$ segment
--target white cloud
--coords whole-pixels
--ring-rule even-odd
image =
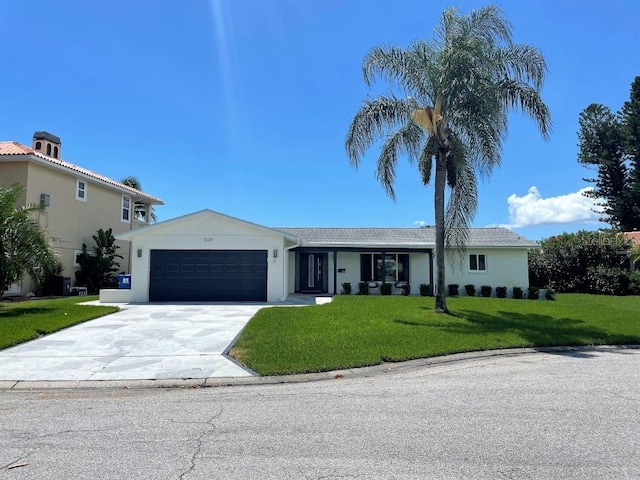
[[[423,227],[427,225],[425,220],[417,220],[412,223],[418,227]]]
[[[515,194],[510,195],[507,200],[509,215],[509,224],[500,225],[509,228],[517,228],[548,224],[587,223],[598,222],[600,207],[596,205],[594,199],[584,196],[585,192],[592,190],[590,186],[573,193],[546,198],[542,198],[536,186],[531,186],[526,195],[520,197]]]

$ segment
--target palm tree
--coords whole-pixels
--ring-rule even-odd
[[[134,217],[148,220],[147,217],[147,207],[144,203],[134,202]],[[132,176],[128,176],[119,183],[126,185],[139,191],[142,191],[142,186],[140,182],[136,177]],[[149,216],[151,221],[156,222],[157,218],[152,205],[150,208]]]
[[[18,206],[18,201],[24,191],[23,186],[17,184],[10,186],[0,186],[0,299],[11,284],[18,282],[28,273],[38,284],[42,282],[44,273],[56,260],[55,254],[47,241],[46,236],[33,216],[33,213],[40,211],[42,207],[35,205]]]
[[[383,140],[377,164],[377,178],[390,197],[395,200],[394,183],[398,156],[403,155],[416,164],[424,185],[429,185],[435,157],[435,211],[437,283],[435,308],[437,312],[448,312],[445,297],[445,244],[449,251],[463,254],[468,238],[468,229],[477,207],[476,174],[487,176],[501,160],[502,142],[506,138],[508,114],[513,111],[525,114],[535,121],[543,138],[548,139],[551,123],[549,111],[540,94],[547,67],[541,52],[535,47],[513,43],[511,26],[497,6],[487,6],[463,16],[453,8],[445,9],[432,40],[414,40],[406,49],[389,44],[375,47],[365,56],[362,69],[365,82],[369,87],[379,77],[387,81],[392,89],[390,93],[364,100],[353,119],[346,138],[345,146],[350,163],[357,168],[367,150],[379,140]],[[448,183],[451,190],[445,216],[445,187]]]

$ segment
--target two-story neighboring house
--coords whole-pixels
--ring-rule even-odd
[[[71,278],[71,283],[75,284],[75,273],[78,269],[77,257],[81,252],[83,242],[90,248],[95,244],[92,237],[98,229],[112,228],[114,234],[149,224],[152,205],[163,205],[162,200],[89,170],[63,160],[60,138],[46,132],[35,132],[31,148],[14,141],[0,142],[0,184],[8,186],[18,182],[27,188],[20,202],[24,204],[41,204],[45,209],[38,214],[38,220],[52,246],[65,267],[63,275]],[[131,253],[129,242],[120,241],[119,253],[125,258],[120,261],[121,270],[129,271]],[[20,285],[14,287],[13,293],[25,293],[34,290],[28,278]],[[139,206],[134,212],[135,204]]]

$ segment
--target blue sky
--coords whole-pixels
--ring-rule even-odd
[[[92,2],[84,0],[1,0],[0,5],[2,72],[0,83],[0,140],[15,140],[30,146],[33,131],[46,130],[62,138],[62,158],[118,180],[130,174],[140,179],[144,190],[166,201],[156,209],[160,221],[207,208],[269,226],[376,226],[413,227],[418,221],[433,225],[433,188],[421,186],[416,168],[403,159],[398,170],[396,203],[388,198],[374,177],[377,150],[370,151],[358,171],[349,166],[343,146],[347,128],[362,99],[370,93],[362,80],[361,61],[370,47],[388,42],[404,46],[414,38],[430,38],[443,10],[452,5],[466,13],[487,3],[478,1],[286,0],[155,0]],[[501,167],[480,186],[480,207],[473,226],[506,225],[534,240],[565,231],[599,228],[587,200],[577,192],[589,185],[581,179],[591,174],[577,163],[578,114],[591,102],[602,103],[617,111],[629,95],[631,81],[639,74],[640,4],[635,0],[621,1],[535,0],[497,3],[513,24],[515,41],[540,47],[550,67],[542,97],[551,109],[554,126],[550,142],[543,142],[531,120],[512,116]]]

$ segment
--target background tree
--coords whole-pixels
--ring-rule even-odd
[[[34,213],[41,211],[42,207],[35,205],[18,206],[18,200],[24,191],[24,187],[18,184],[11,186],[0,186],[0,298],[12,284],[21,281],[27,273],[37,284],[41,283],[44,273],[49,266],[54,264],[56,257],[46,238],[45,234],[34,218]]]
[[[119,270],[120,265],[117,259],[122,259],[123,257],[117,253],[119,246],[115,244],[116,240],[112,233],[112,228],[105,230],[99,229],[93,237],[95,245],[90,251],[85,243],[82,246],[82,252],[78,257],[78,262],[80,266],[80,270],[76,273],[76,283],[80,286],[86,286],[90,293],[97,293],[102,288],[113,288],[117,286],[117,282],[116,275]]]
[[[594,189],[584,194],[598,200],[598,204],[602,209],[601,221],[608,223],[614,228],[626,231],[634,230],[640,228],[640,77],[636,77],[631,88],[631,98],[616,115],[608,107],[598,104],[590,104],[579,116],[580,130],[578,134],[579,148],[578,161],[586,167],[595,170],[597,174],[596,178],[584,179],[594,184]]]
[[[139,202],[134,202],[134,218],[138,218],[140,219],[147,220],[147,214],[149,217],[150,221],[155,222],[157,221],[157,217],[154,210],[153,206],[150,207],[149,212],[147,212],[147,205]],[[127,176],[119,183],[126,185],[139,191],[142,191],[142,187],[140,181],[136,177],[132,176]]]
[[[602,231],[592,232],[583,230],[576,233],[566,233],[546,239],[541,242],[541,249],[529,252],[529,261],[530,285],[543,288],[549,286],[559,292],[607,294],[625,294],[629,285],[628,258],[625,253],[629,246],[629,241],[612,231]]]
[[[432,40],[416,40],[406,48],[389,45],[375,47],[365,56],[362,67],[365,83],[370,87],[377,77],[382,77],[398,94],[392,92],[364,100],[352,121],[345,141],[348,158],[356,169],[366,151],[379,140],[383,140],[377,164],[377,178],[391,198],[395,199],[394,185],[396,164],[399,155],[405,156],[416,165],[424,185],[430,184],[435,158],[434,200],[435,214],[437,279],[436,312],[447,312],[445,296],[445,244],[462,253],[468,238],[468,228],[477,208],[476,173],[488,175],[501,159],[502,144],[507,132],[507,114],[517,110],[535,120],[543,137],[547,139],[550,126],[549,110],[539,95],[547,65],[539,50],[530,46],[513,43],[510,24],[496,6],[487,6],[463,16],[451,7],[443,13]],[[445,216],[445,191],[447,183],[451,191]]]

